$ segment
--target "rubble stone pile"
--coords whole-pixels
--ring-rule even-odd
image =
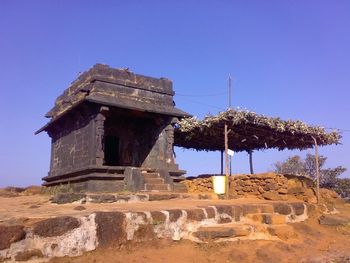
[[[313,182],[310,178],[299,176],[283,174],[278,174],[270,172],[271,173],[251,174],[247,175],[245,174],[229,176],[229,194],[231,198],[236,198],[252,196],[268,200],[287,200],[294,197],[305,202],[314,203],[316,200],[315,192],[313,188]],[[183,181],[182,183],[186,186],[189,193],[213,193],[213,181],[211,175],[202,175],[196,178],[194,177]]]

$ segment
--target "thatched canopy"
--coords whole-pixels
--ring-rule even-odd
[[[240,110],[228,109],[226,112],[222,112],[215,116],[208,116],[201,120],[194,118],[185,118],[180,121],[175,131],[175,145],[181,147],[189,149],[212,151],[220,150],[224,150],[224,125],[227,124],[230,131],[228,135],[228,140],[229,148],[237,152],[242,151],[258,150],[269,148],[275,148],[280,150],[287,149],[301,149],[312,148],[314,145],[314,137],[319,145],[339,144],[341,137],[339,133],[335,131],[327,133],[324,128],[315,126],[310,126],[300,121],[285,121],[278,118],[267,117],[247,110]]]

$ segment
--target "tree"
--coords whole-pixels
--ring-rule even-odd
[[[316,178],[316,167],[315,156],[311,154],[307,154],[306,158],[304,159],[297,155],[290,157],[284,162],[278,162],[274,164],[275,168],[275,172],[279,173],[292,174],[304,176],[308,176],[314,179]],[[339,183],[339,176],[347,170],[347,169],[341,166],[334,168],[328,168],[324,169],[323,167],[326,162],[327,157],[320,155],[319,158],[320,185],[320,186],[331,189],[336,188]]]
[[[314,179],[316,178],[316,164],[315,155],[309,154],[307,154],[305,160],[303,161],[303,165],[305,173],[309,176]],[[320,177],[322,177],[322,168],[324,165],[327,159],[328,158],[321,155],[318,157],[319,169],[320,173]]]
[[[288,158],[286,161],[282,162],[277,162],[274,164],[276,173],[293,174],[297,175],[306,176],[307,174],[304,166],[304,162],[300,156],[296,155]]]
[[[350,200],[350,178],[342,178],[337,180],[337,184],[335,190],[335,191],[342,196],[342,197],[347,199]]]

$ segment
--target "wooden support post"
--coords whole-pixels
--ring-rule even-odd
[[[249,155],[249,159],[250,169],[250,174],[254,174],[253,165],[253,159],[252,155],[253,151],[251,150],[248,151]]]
[[[228,195],[229,187],[229,176],[228,178],[229,168],[228,151],[228,135],[227,124],[225,124],[224,128],[225,146],[225,169],[226,183],[225,190],[226,199],[228,199],[229,193]]]
[[[219,174],[223,175],[223,150],[220,151],[221,155],[221,173]]]
[[[316,173],[316,190],[317,202],[319,205],[320,201],[320,196],[319,189],[320,183],[319,166],[319,161],[318,150],[318,146],[317,141],[315,137],[312,137],[314,141],[315,149],[315,157]]]

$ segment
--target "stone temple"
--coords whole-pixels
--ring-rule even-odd
[[[45,186],[51,186],[67,184],[75,191],[141,191],[163,190],[175,191],[182,185],[178,183],[186,172],[180,169],[175,162],[173,149],[174,135],[174,126],[179,119],[190,115],[185,112],[176,108],[173,99],[174,93],[171,81],[165,78],[159,78],[148,77],[132,73],[127,69],[116,69],[97,63],[94,67],[80,75],[56,100],[54,106],[45,116],[51,120],[35,134],[46,131],[52,140],[50,170],[47,176],[43,178]]]

